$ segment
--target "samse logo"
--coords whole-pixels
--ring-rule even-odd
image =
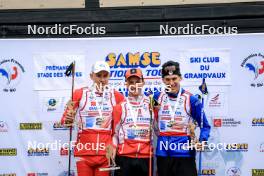
[[[111,79],[112,80],[121,80],[124,78],[126,71],[127,68],[142,68],[144,73],[145,73],[144,78],[147,79],[153,79],[158,77],[161,76],[161,72],[159,68],[161,61],[159,57],[160,57],[160,53],[158,52],[146,52],[142,53],[138,52],[134,53],[129,52],[125,54],[122,53],[118,54],[114,53],[110,53],[106,56],[105,60],[109,65],[111,69],[110,73]]]

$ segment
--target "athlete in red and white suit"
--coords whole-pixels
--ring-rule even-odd
[[[123,95],[116,91],[108,89],[104,89],[102,93],[94,86],[91,88],[83,88],[75,90],[73,97],[74,107],[76,111],[75,119],[78,126],[78,134],[76,144],[77,147],[79,143],[79,149],[82,143],[82,149],[80,150],[76,147],[74,149],[74,156],[77,157],[77,166],[78,176],[108,176],[110,172],[100,172],[99,168],[108,166],[108,161],[106,157],[106,146],[112,145],[112,118],[113,106],[114,106],[124,100]],[[103,62],[96,62],[92,70],[91,77],[95,84],[93,85],[100,85],[103,87],[108,84],[109,77],[109,73],[110,69],[107,63]],[[61,120],[61,124],[72,124],[74,118],[67,107]]]
[[[121,170],[122,176],[148,176],[149,169],[149,165],[150,151],[152,150],[152,146],[150,144],[150,124],[151,120],[150,109],[150,99],[141,92],[142,87],[144,83],[143,77],[142,73],[140,69],[129,69],[126,73],[126,82],[129,92],[127,99],[123,102],[114,107],[114,111],[113,115],[114,119],[114,128],[113,143],[117,148],[117,159],[116,157],[117,164],[121,166]],[[139,87],[131,87],[136,85],[137,83]]]

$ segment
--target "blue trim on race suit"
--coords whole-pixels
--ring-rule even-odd
[[[193,150],[185,150],[177,147],[180,144],[187,143],[188,139],[190,141],[189,137],[187,136],[158,136],[157,142],[156,155],[158,156],[162,156],[183,157],[194,157],[195,155],[195,151]],[[192,95],[190,96],[191,114],[192,117],[198,124],[200,128],[201,122],[201,115],[202,105],[197,96]],[[203,118],[203,127],[201,131],[199,140],[202,141],[207,141],[209,137],[211,128],[209,124],[205,115],[204,113]],[[153,97],[157,102],[161,93],[162,92],[155,92]],[[164,144],[172,146],[168,148],[168,149],[164,147]],[[183,94],[185,92],[184,88],[183,90]],[[177,93],[176,95],[172,97],[177,97]],[[160,144],[162,143],[163,145]]]

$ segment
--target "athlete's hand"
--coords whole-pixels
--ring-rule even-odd
[[[65,126],[67,127],[71,127],[73,126],[76,113],[76,110],[74,108],[74,102],[70,101],[67,103],[67,108],[65,120]]]
[[[67,112],[67,114],[65,120],[65,126],[68,127],[72,127],[74,123],[74,118],[76,113],[74,112]]]

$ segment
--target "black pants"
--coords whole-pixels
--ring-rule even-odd
[[[157,164],[158,176],[197,176],[197,172],[195,158],[193,157],[162,157],[158,156],[157,159]]]
[[[120,171],[117,171],[116,174],[118,176],[148,176],[149,172],[149,158],[133,158],[121,156],[117,156],[116,161],[117,165],[121,167]]]

